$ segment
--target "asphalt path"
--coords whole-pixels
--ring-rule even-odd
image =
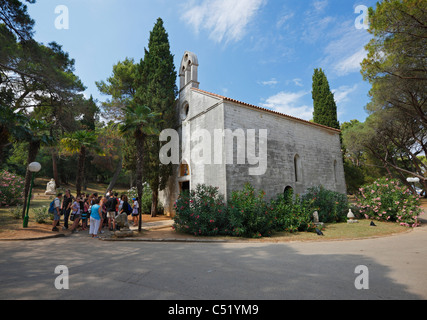
[[[122,242],[100,241],[82,235],[39,241],[0,242],[0,299],[59,300],[198,300],[303,300],[307,299],[338,300],[379,300],[398,299],[427,300],[427,225],[411,232],[389,237],[363,240],[295,243],[234,243]],[[65,266],[68,271],[68,279],[62,269],[56,270],[57,266]],[[356,287],[356,282],[364,284],[364,288]],[[365,271],[360,273],[357,266],[363,266]]]

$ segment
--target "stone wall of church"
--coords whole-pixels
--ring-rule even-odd
[[[232,191],[242,189],[245,183],[249,182],[256,188],[266,191],[266,199],[274,198],[278,193],[283,193],[286,187],[292,187],[295,193],[302,194],[310,187],[321,185],[330,190],[346,193],[346,188],[340,142],[339,133],[307,123],[295,120],[230,102],[226,102],[224,106],[224,127],[234,130],[241,128],[245,130],[252,129],[268,129],[268,145],[267,152],[268,166],[264,175],[252,176],[248,174],[248,165],[227,165],[226,169],[227,177],[227,194],[231,194]]]

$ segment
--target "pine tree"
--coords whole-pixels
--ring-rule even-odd
[[[339,129],[340,127],[338,120],[337,113],[337,108],[333,93],[331,92],[328,80],[323,70],[321,69],[315,69],[313,77],[313,88],[312,95],[314,103],[314,108],[313,121],[316,123],[327,126],[332,128]]]
[[[162,19],[159,18],[150,34],[148,49],[145,50],[145,55],[139,66],[139,72],[138,87],[136,97],[136,101],[148,107],[155,113],[161,114],[161,121],[156,123],[158,133],[165,129],[175,127],[175,102],[177,94],[177,88],[176,83],[177,75],[174,63],[174,57],[171,53],[168,35],[164,27]],[[164,189],[168,180],[172,173],[172,167],[161,165],[159,158],[159,154],[161,146],[159,141],[158,136],[147,137],[146,150],[147,151],[144,171],[145,179],[150,185],[153,192],[153,199],[151,212],[152,216],[156,216],[158,207],[158,191]]]

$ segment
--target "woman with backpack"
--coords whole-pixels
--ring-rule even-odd
[[[130,204],[128,202],[128,197],[125,195],[122,196],[122,202],[123,200],[121,207],[120,214],[125,213],[129,216],[132,212],[132,208]]]

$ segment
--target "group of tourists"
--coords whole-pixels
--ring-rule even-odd
[[[133,224],[137,226],[139,217],[138,202],[137,198],[132,199],[131,205],[127,195],[123,195],[119,198],[117,192],[107,191],[106,196],[100,196],[96,193],[79,195],[75,197],[71,194],[70,190],[66,190],[65,194],[59,193],[52,203],[50,211],[54,214],[54,219],[52,227],[52,231],[59,231],[59,227],[61,216],[64,217],[62,230],[69,230],[73,233],[78,232],[78,227],[83,231],[89,229],[89,234],[94,238],[98,238],[98,233],[104,233],[103,228],[108,227],[111,232],[118,229],[115,222],[115,218],[120,214],[132,215]],[[69,221],[73,224],[69,227]]]

